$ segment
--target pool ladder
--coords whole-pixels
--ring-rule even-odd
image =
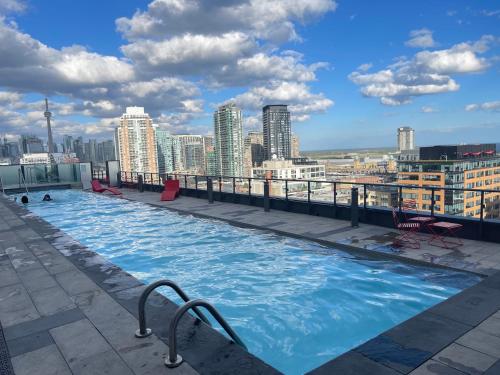
[[[169,332],[169,352],[164,364],[171,369],[180,366],[184,359],[177,353],[177,338],[176,333],[177,327],[181,318],[188,310],[192,309],[198,317],[195,324],[197,324],[202,321],[211,327],[211,324],[204,314],[197,307],[203,307],[208,310],[231,338],[234,342],[242,347],[246,350],[246,346],[236,333],[215,308],[212,304],[204,300],[199,299],[191,300],[183,290],[174,282],[170,280],[164,279],[150,284],[143,292],[139,300],[139,329],[134,333],[137,338],[149,337],[152,333],[152,330],[146,326],[145,306],[148,296],[157,288],[163,286],[167,286],[174,290],[177,294],[186,303],[177,309],[170,323]]]

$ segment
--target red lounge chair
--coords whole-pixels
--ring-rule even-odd
[[[393,244],[395,246],[404,247],[405,245],[410,248],[416,249],[420,249],[420,243],[417,237],[417,234],[420,228],[420,223],[416,222],[405,222],[401,223],[399,219],[398,213],[395,207],[392,212],[395,228],[399,230],[399,235],[394,239]]]
[[[113,194],[116,195],[120,195],[123,193],[116,188],[112,187],[106,188],[102,186],[98,180],[92,180],[91,185],[94,192],[102,193],[106,191],[108,191]]]
[[[173,201],[180,193],[180,187],[179,180],[166,180],[164,183],[164,190],[161,195],[160,200],[163,201]]]

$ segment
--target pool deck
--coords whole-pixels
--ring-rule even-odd
[[[187,361],[178,368],[170,371],[162,364],[167,348],[168,322],[177,306],[155,292],[148,304],[148,324],[156,334],[144,339],[137,339],[132,335],[137,327],[137,300],[145,285],[36,216],[8,200],[0,197],[0,324],[0,373],[31,374],[237,374],[275,374],[279,372],[244,351],[204,324],[194,325],[194,318],[184,317],[179,328],[179,351]],[[310,374],[368,375],[429,374],[457,375],[470,374],[500,375],[500,245],[466,240],[458,252],[424,245],[421,250],[397,250],[390,246],[395,234],[390,229],[361,224],[359,228],[352,228],[344,221],[278,211],[265,212],[260,208],[227,203],[208,204],[206,200],[182,197],[173,202],[160,202],[158,193],[145,192],[123,189],[125,198],[194,215],[225,220],[240,226],[259,228],[315,241],[369,256],[399,259],[423,264],[444,266],[488,276],[478,284],[435,306],[314,370]]]

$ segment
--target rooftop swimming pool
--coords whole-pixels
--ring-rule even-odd
[[[143,204],[75,190],[54,190],[49,192],[54,200],[50,202],[41,202],[45,192],[31,193],[28,209],[146,283],[165,278],[174,280],[193,298],[203,298],[214,304],[248,346],[249,351],[286,374],[301,374],[322,364],[479,281],[479,277],[461,272],[405,264],[389,260],[375,260],[359,258],[341,250],[326,247],[313,242],[285,237],[259,230],[239,228],[220,221],[196,218]],[[180,299],[171,298],[179,304]]]

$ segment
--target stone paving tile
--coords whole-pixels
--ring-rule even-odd
[[[467,374],[445,365],[444,364],[434,360],[429,360],[422,365],[416,369],[409,373],[409,375],[467,375]]]
[[[105,352],[99,353],[78,361],[73,365],[71,365],[71,370],[74,375],[97,375],[101,374],[112,375],[133,375],[133,373],[113,350],[110,350]]]
[[[463,336],[456,340],[457,343],[467,347],[483,353],[493,357],[500,360],[500,337],[490,335],[478,329],[474,329],[469,332]]]
[[[4,328],[27,321],[39,318],[40,316],[29,296],[25,288],[20,284],[15,284],[0,288],[0,320]]]
[[[479,284],[469,288],[463,292],[448,299],[445,303],[441,303],[429,309],[428,311],[454,320],[466,324],[474,326],[478,324],[489,316],[497,311],[500,307],[500,290],[486,287]]]
[[[34,370],[36,368],[36,375],[70,375],[72,374],[67,364],[55,345],[51,345],[40,349],[21,355],[12,358],[12,362],[16,375],[35,375]]]
[[[42,332],[59,326],[68,324],[85,318],[82,312],[78,309],[64,311],[56,314],[25,322],[5,328],[4,333],[7,341],[23,337],[31,335],[38,332]]]
[[[109,345],[99,333],[96,329],[86,318],[72,323],[51,329],[50,332],[60,350],[68,364],[72,367],[76,364],[77,361],[111,350]]]
[[[4,287],[13,284],[19,283],[21,282],[15,270],[12,266],[10,262],[10,260],[9,260],[3,264],[0,264],[0,287]]]
[[[99,287],[79,270],[72,270],[70,271],[62,272],[55,275],[56,279],[61,286],[70,296],[74,296],[81,293],[100,289]]]
[[[49,345],[54,344],[54,342],[48,331],[42,331],[26,336],[20,337],[6,342],[7,343],[11,357],[13,357],[29,352],[36,350]]]
[[[41,275],[37,276],[32,276],[32,272],[28,272],[20,273],[19,275],[24,285],[28,291],[32,294],[40,290],[58,286],[57,282],[54,279],[45,269],[39,269]]]
[[[491,317],[487,319],[477,326],[477,329],[494,336],[500,337],[500,318],[494,317],[496,316],[491,316]]]
[[[65,310],[69,310],[75,308],[75,306],[73,302],[59,285],[49,288],[39,290],[31,294],[34,303],[41,315],[51,315]]]
[[[488,355],[458,344],[452,344],[432,358],[449,366],[470,375],[480,375],[494,364],[497,359]]]
[[[37,257],[50,274],[55,275],[55,274],[69,271],[76,270],[76,267],[63,257],[59,254],[44,254]]]
[[[484,373],[484,375],[496,375],[500,374],[500,360],[497,361],[497,362]]]
[[[307,374],[312,375],[329,375],[333,374],[346,375],[357,375],[361,374],[380,375],[399,375],[400,373],[390,368],[369,359],[361,354],[353,352],[347,352],[339,357],[334,361],[330,361],[316,369],[312,370]]]

